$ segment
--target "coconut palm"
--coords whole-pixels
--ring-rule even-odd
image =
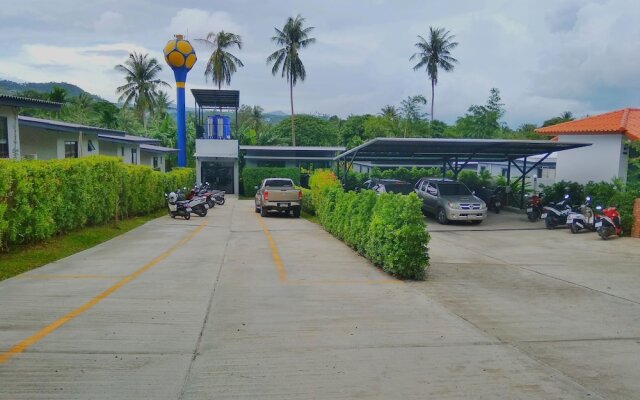
[[[383,107],[379,113],[379,115],[389,119],[394,120],[398,118],[399,114],[398,110],[395,106],[391,105],[387,105]]]
[[[267,59],[267,63],[273,63],[272,74],[275,76],[281,68],[281,77],[286,77],[290,91],[292,145],[296,146],[293,98],[293,88],[299,80],[304,81],[306,77],[306,70],[299,56],[299,51],[316,42],[316,39],[309,37],[309,33],[315,28],[311,27],[303,27],[305,20],[300,14],[295,18],[289,17],[282,30],[275,28],[276,35],[272,37],[272,41],[282,47],[270,55]]]
[[[117,88],[116,93],[120,96],[118,100],[124,102],[124,106],[129,106],[132,102],[140,120],[145,124],[144,111],[153,111],[158,97],[158,89],[161,87],[169,87],[169,84],[157,77],[162,68],[156,59],[151,57],[147,54],[134,52],[129,54],[129,58],[122,64],[117,65],[115,69],[125,74],[126,84]]]
[[[231,47],[236,46],[240,49],[242,48],[242,40],[240,35],[228,32],[221,31],[217,33],[210,32],[205,39],[195,39],[198,41],[206,44],[214,50],[208,59],[205,71],[205,76],[208,80],[209,76],[218,87],[219,91],[221,88],[222,84],[230,85],[232,75],[236,72],[238,67],[243,67],[244,65],[241,60],[226,50]]]
[[[418,63],[413,67],[414,71],[421,69],[422,67],[426,67],[426,71],[431,82],[432,99],[431,100],[431,121],[433,121],[434,115],[434,98],[435,87],[438,82],[438,71],[441,69],[448,72],[454,70],[454,64],[459,61],[451,56],[451,51],[459,44],[452,39],[456,38],[443,28],[436,28],[430,27],[429,41],[418,34],[419,41],[415,45],[419,50],[410,57],[410,60],[418,59]]]
[[[153,113],[162,117],[166,114],[167,110],[171,107],[173,102],[170,98],[168,93],[165,91],[158,91],[156,98],[155,105],[153,109]]]

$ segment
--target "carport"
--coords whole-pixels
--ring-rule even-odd
[[[408,163],[417,163],[441,166],[442,175],[443,179],[448,169],[452,171],[456,180],[461,170],[470,162],[508,162],[506,190],[508,194],[512,183],[521,184],[519,203],[521,207],[524,203],[526,175],[534,169],[553,153],[587,146],[591,144],[583,143],[554,142],[543,140],[508,140],[486,139],[444,139],[422,138],[376,138],[337,156],[335,160],[338,164],[338,169],[344,182],[346,175],[354,161],[383,162],[388,165],[404,166]],[[512,165],[520,172],[520,176],[512,182],[511,171]],[[542,156],[534,162],[527,164],[527,159],[533,156]],[[516,163],[515,160],[522,160],[522,163]]]

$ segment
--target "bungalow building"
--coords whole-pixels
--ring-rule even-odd
[[[536,129],[539,134],[556,136],[558,142],[580,142],[593,144],[590,146],[560,152],[557,156],[556,173],[556,180],[574,181],[580,183],[586,183],[590,181],[610,181],[615,178],[626,182],[629,154],[629,144],[633,141],[640,140],[640,108],[626,108],[620,110],[562,123],[547,127]]]

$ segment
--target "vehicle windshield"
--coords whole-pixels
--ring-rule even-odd
[[[388,183],[384,185],[387,192],[401,194],[408,194],[412,193],[414,188],[411,184],[402,182],[397,182],[399,183]]]
[[[471,191],[463,184],[456,182],[450,183],[439,183],[438,188],[440,192],[440,196],[463,195],[472,195]]]
[[[270,180],[265,181],[265,187],[292,187],[293,185],[292,181],[287,179],[274,179]]]

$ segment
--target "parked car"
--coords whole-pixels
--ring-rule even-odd
[[[447,179],[423,178],[415,184],[415,191],[419,197],[423,200],[423,212],[435,215],[437,220],[441,224],[446,224],[452,221],[470,221],[476,224],[480,223],[487,217],[487,207],[486,203],[471,192],[466,185],[461,182],[453,181]]]
[[[295,188],[292,180],[287,178],[268,178],[263,180],[260,186],[255,187],[257,191],[255,197],[255,212],[261,214],[264,218],[269,211],[277,211],[285,213],[291,212],[296,219],[300,216],[302,196],[302,191]]]
[[[413,192],[413,186],[409,183],[401,180],[391,179],[383,179],[378,181],[376,185],[371,188],[375,191],[379,194],[384,193],[409,194]]]

